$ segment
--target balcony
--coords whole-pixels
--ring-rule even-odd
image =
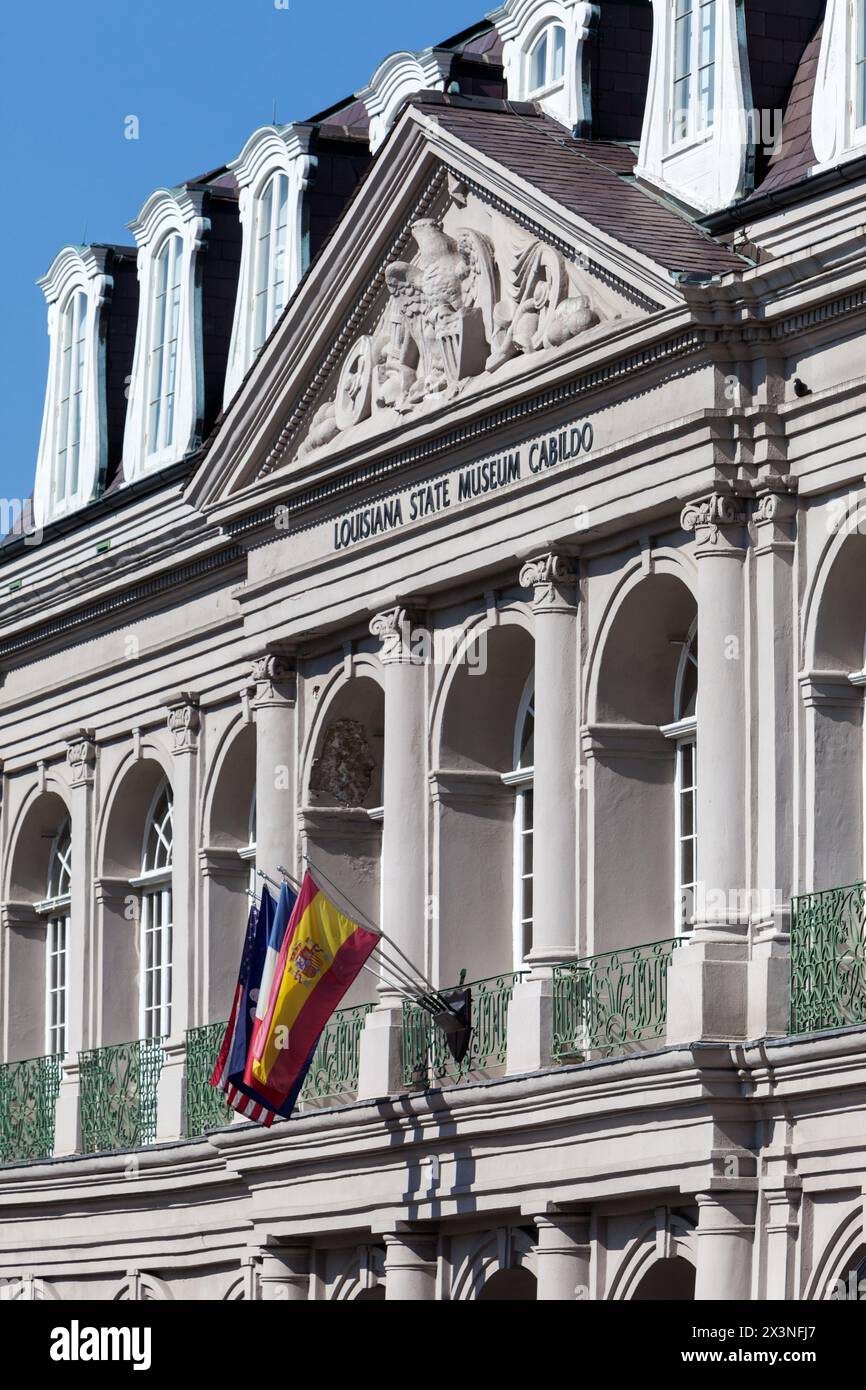
[[[795,1034],[817,1032],[866,1023],[866,882],[796,897],[792,905],[791,950],[791,1032]]]
[[[0,1065],[0,1163],[13,1163],[48,1159],[53,1155],[54,1145],[56,1104],[60,1087],[62,1059],[55,1055]]]
[[[157,1129],[157,1090],[163,1059],[163,1045],[160,1039],[144,1039],[80,1053],[80,1113],[82,1149],[87,1153],[140,1148],[155,1142]]]
[[[668,969],[673,952],[682,942],[673,939],[599,955],[556,967],[554,973],[553,1060],[562,1064],[575,1063],[627,1053],[664,1039],[667,1019],[667,985]]]
[[[403,1084],[412,1089],[427,1088],[444,1083],[455,1084],[469,1080],[482,1080],[503,1074],[506,1062],[508,1011],[515,985],[523,978],[523,974],[515,973],[490,978],[472,983],[469,987],[472,998],[472,1033],[468,1052],[460,1064],[455,1062],[447,1045],[445,1035],[424,1007],[408,1001],[403,1003]]]

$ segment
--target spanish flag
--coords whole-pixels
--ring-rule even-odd
[[[245,1081],[278,1110],[301,1082],[325,1025],[379,943],[380,936],[349,919],[324,895],[310,872],[306,873],[279,956],[265,1019],[248,1057]]]

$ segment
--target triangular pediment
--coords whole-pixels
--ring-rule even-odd
[[[682,304],[681,294],[664,268],[575,215],[488,158],[468,158],[466,148],[439,129],[410,109],[325,251],[308,274],[234,405],[215,443],[197,502],[210,507],[261,487],[266,492],[288,470],[305,476],[348,453],[354,455],[446,422],[450,411],[467,412],[474,398],[486,400],[546,367],[567,369],[602,343],[652,314]]]

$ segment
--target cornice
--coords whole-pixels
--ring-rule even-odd
[[[137,217],[127,224],[139,246],[149,245],[163,232],[174,226],[180,231],[196,219],[202,219],[202,212],[209,190],[202,188],[190,188],[185,186],[172,189],[163,188],[155,191],[148,197]]]
[[[296,158],[308,156],[316,128],[311,125],[292,123],[280,126],[269,125],[261,127],[250,136],[238,157],[229,163],[228,168],[235,174],[239,188],[243,189],[258,182],[259,178],[273,165],[282,167]]]
[[[77,285],[89,293],[92,284],[102,278],[104,282],[103,293],[111,286],[112,280],[107,268],[112,249],[106,246],[67,246],[58,253],[45,275],[37,279],[37,285],[43,290],[46,300],[50,304],[63,298],[70,289]]]

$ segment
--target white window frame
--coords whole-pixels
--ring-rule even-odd
[[[163,239],[154,256],[154,279],[148,337],[147,384],[145,439],[145,458],[147,462],[170,451],[173,445],[178,380],[184,247],[183,239],[178,232],[169,232]]]
[[[142,893],[139,929],[139,1037],[144,1040],[169,1037],[171,1030],[173,971],[173,788],[165,779],[156,790],[146,819],[141,858],[142,872],[130,885]],[[152,830],[156,831],[158,844],[167,848],[167,862],[151,867],[149,853]],[[167,792],[168,808],[157,825],[156,814]],[[166,842],[165,825],[171,828],[170,841]]]
[[[248,892],[257,900],[257,874],[256,869],[257,847],[257,791],[254,790],[252,799],[248,822],[248,845],[237,853],[242,861],[249,864],[249,873]]]
[[[134,484],[138,479],[181,460],[200,444],[204,417],[204,387],[201,291],[197,269],[210,233],[210,220],[202,214],[208,194],[205,188],[187,187],[154,192],[130,227],[137,243],[140,304],[123,444],[123,484]],[[180,237],[182,251],[178,263],[180,275],[170,437],[161,414],[159,433],[153,438],[151,407],[154,382],[154,351],[158,322],[159,258],[172,236]],[[171,374],[169,353],[163,355],[160,377],[160,401],[166,397]]]
[[[521,698],[515,725],[513,762],[515,770],[502,776],[502,783],[515,792],[513,831],[513,882],[512,947],[513,967],[515,971],[523,971],[532,949],[534,921],[534,841],[535,827],[534,804],[534,766],[521,766],[523,735],[527,718],[531,713],[534,720],[535,683],[533,674],[527,682]],[[527,916],[524,909],[527,884],[530,885],[533,896],[533,913]],[[526,840],[532,843],[532,869],[527,872]],[[528,827],[528,810],[531,806],[532,825]],[[525,949],[528,935],[529,949]]]
[[[684,894],[691,892],[693,909],[699,881],[698,843],[698,727],[696,714],[682,717],[682,695],[689,662],[699,668],[699,659],[692,655],[698,632],[696,619],[683,646],[676,678],[674,700],[675,722],[661,728],[661,733],[676,745],[674,822],[675,863],[674,868],[675,901],[674,906],[674,933],[679,939],[690,934],[694,924],[694,915],[686,917],[683,910]],[[685,832],[683,822],[683,801],[687,795],[691,797],[692,809],[692,827],[689,833]],[[684,846],[688,842],[692,847],[692,879],[687,881],[683,871],[684,861]],[[688,787],[685,780],[686,750],[691,750],[692,778]]]
[[[71,820],[67,816],[54,839],[49,859],[46,900],[36,904],[36,910],[46,921],[45,964],[45,1053],[49,1056],[65,1056],[68,1044],[69,998],[69,963],[71,896]]]
[[[77,287],[70,291],[60,311],[57,362],[56,413],[52,477],[52,509],[56,514],[67,509],[80,494],[80,460],[84,421],[84,397],[86,377],[88,297],[85,289]]]
[[[527,100],[540,100],[562,90],[565,86],[567,67],[568,33],[565,25],[561,20],[554,19],[546,21],[535,33],[526,50],[524,88]],[[546,40],[547,44],[544,81],[539,85],[533,85],[532,79],[535,54],[540,44]],[[562,36],[562,71],[557,75],[553,72],[557,49],[551,38],[559,32]]]
[[[850,39],[850,93],[849,102],[852,133],[851,141],[861,145],[866,138],[866,0],[851,0],[850,19],[851,34]]]
[[[672,152],[679,151],[688,145],[711,137],[715,128],[717,109],[717,71],[719,47],[719,0],[669,0],[671,11],[670,34],[669,86],[670,115],[669,122],[669,147]],[[689,4],[687,14],[690,20],[690,33],[687,76],[689,83],[689,95],[687,105],[680,111],[677,100],[677,63],[679,48],[677,37],[680,20],[686,16],[677,15],[681,4]],[[712,8],[713,26],[712,48],[709,62],[701,63],[702,23],[703,12]],[[709,119],[705,119],[700,88],[700,74],[708,69],[711,73],[712,108]],[[682,127],[677,124],[679,115],[685,115],[685,122]]]
[[[252,339],[254,352],[258,352],[266,342],[288,301],[289,263],[290,180],[287,173],[277,170],[268,176],[257,200],[255,224],[254,277],[249,309],[252,316]]]

